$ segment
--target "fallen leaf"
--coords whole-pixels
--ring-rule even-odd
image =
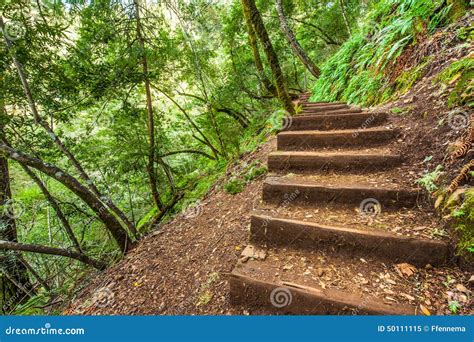
[[[404,293],[401,293],[400,295],[406,298],[411,301],[414,301],[415,299],[416,298],[412,296]]]
[[[397,269],[404,275],[408,277],[412,276],[416,271],[417,270],[416,267],[410,264],[406,263],[401,263],[396,265]]]
[[[457,290],[464,293],[469,293],[469,291],[465,286],[461,284],[457,284],[456,287]]]
[[[430,311],[424,306],[421,304],[420,303],[420,308],[424,315],[429,316],[431,315]]]

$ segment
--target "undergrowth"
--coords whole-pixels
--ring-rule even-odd
[[[423,70],[429,60],[425,60],[418,66],[399,75],[397,79],[391,80],[387,71],[394,66],[406,47],[418,44],[417,38],[432,34],[437,28],[447,24],[452,19],[456,19],[463,13],[465,5],[459,4],[461,0],[446,1],[438,0],[382,0],[376,4],[369,13],[357,32],[324,64],[321,70],[321,76],[314,85],[312,101],[331,101],[342,100],[363,105],[374,105],[387,101],[400,92],[405,92],[422,76]]]
[[[454,84],[454,88],[450,94],[448,100],[448,107],[451,108],[458,106],[467,105],[472,106],[474,105],[473,101],[474,79],[474,60],[471,55],[452,63],[442,71],[438,75],[434,80],[435,83],[438,82],[446,86]]]
[[[451,213],[454,220],[454,227],[458,236],[457,253],[462,256],[466,257],[474,262],[474,189],[471,189],[465,192],[465,197],[463,203],[459,206],[454,208]]]

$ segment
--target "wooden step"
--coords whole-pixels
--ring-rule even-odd
[[[288,131],[280,132],[277,136],[277,148],[281,151],[286,151],[305,150],[323,147],[358,146],[364,146],[375,145],[385,143],[394,138],[399,134],[400,130],[382,127],[376,127],[374,128],[345,130],[325,131],[310,130],[308,131]]]
[[[409,237],[378,230],[364,230],[347,227],[322,225],[317,223],[260,215],[251,215],[251,242],[264,245],[290,246],[312,249],[316,248],[322,244],[329,244],[343,248],[354,248],[363,251],[369,255],[376,255],[391,262],[408,262],[420,266],[428,264],[435,266],[442,265],[447,262],[449,253],[447,242]]]
[[[333,110],[347,109],[350,108],[347,104],[327,104],[329,105],[312,104],[307,102],[302,104],[303,109],[310,109],[314,112],[319,112]]]
[[[384,315],[416,315],[416,308],[412,305],[401,303],[388,303],[370,293],[354,292],[335,288],[322,287],[318,281],[309,277],[305,277],[290,269],[284,270],[282,262],[268,258],[264,261],[250,260],[244,263],[239,261],[229,277],[231,303],[235,305],[242,305],[260,310],[264,309],[267,312],[282,314],[319,314],[323,315],[334,314],[361,314]],[[282,256],[277,256],[280,261]],[[348,273],[346,277],[352,277]]]
[[[347,113],[345,114],[332,114],[310,115],[296,115],[292,117],[288,126],[285,130],[293,131],[304,130],[323,130],[346,129],[354,129],[371,127],[383,124],[387,119],[387,113]]]
[[[356,183],[349,177],[338,176],[338,183],[313,181],[309,178],[305,177],[268,177],[263,184],[263,200],[270,203],[278,203],[299,204],[308,205],[312,203],[328,203],[359,204],[368,199],[376,199],[383,208],[393,208],[404,207],[409,208],[415,206],[418,200],[419,192],[417,189],[408,189],[395,184],[391,187],[387,186],[377,186],[367,183]],[[369,180],[371,176],[367,176]]]
[[[338,114],[342,114],[359,113],[364,112],[359,108],[351,108],[329,109],[323,107],[321,108],[303,108],[302,112],[301,112],[296,115],[319,115]]]
[[[305,151],[277,151],[269,154],[268,159],[268,167],[269,171],[286,171],[290,172],[301,171],[311,171],[316,172],[330,170],[355,171],[380,170],[387,169],[400,164],[402,159],[399,155],[382,153],[347,153],[345,152],[325,153]]]

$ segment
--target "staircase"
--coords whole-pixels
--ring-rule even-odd
[[[230,276],[230,295],[233,304],[255,309],[257,313],[302,314],[380,314],[403,315],[418,313],[418,289],[414,289],[405,278],[411,267],[440,266],[448,262],[448,243],[430,236],[430,230],[437,225],[436,219],[424,204],[419,189],[413,188],[413,181],[409,177],[409,165],[404,165],[403,156],[392,150],[400,131],[389,124],[386,113],[372,113],[341,103],[311,103],[306,95],[300,98],[303,111],[290,119],[291,124],[277,135],[277,150],[268,156],[269,175],[263,185],[262,203],[251,215],[250,242]]]

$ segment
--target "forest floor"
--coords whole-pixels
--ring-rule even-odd
[[[233,268],[247,242],[250,221],[249,214],[261,201],[261,189],[265,176],[264,174],[247,185],[241,193],[234,195],[226,193],[222,187],[229,179],[222,179],[195,208],[176,217],[147,236],[120,262],[94,277],[87,286],[72,303],[66,314],[131,314],[140,315],[243,314],[242,310],[229,305],[227,275]],[[268,153],[276,147],[276,141],[273,136],[269,141],[250,154],[241,159],[233,168],[238,168],[243,164],[258,160],[265,161]],[[228,175],[234,171],[230,167]]]
[[[148,235],[122,260],[105,271],[91,276],[65,310],[64,314],[167,315],[237,314],[254,314],[258,312],[230,304],[227,276],[233,269],[248,241],[251,211],[262,207],[261,192],[265,174],[246,185],[242,192],[232,195],[225,192],[223,187],[233,172],[231,167],[226,178],[220,180],[200,203],[195,208],[177,216]],[[401,94],[397,100],[369,110],[390,112],[390,125],[401,128],[401,135],[390,150],[400,152],[407,158],[404,168],[398,177],[404,183],[413,183],[428,171],[433,171],[438,164],[443,164],[449,147],[460,137],[464,127],[445,124],[450,112],[446,105],[451,88],[433,84],[433,79],[439,71],[454,61],[473,53],[471,47],[454,47],[446,49],[439,48],[435,59],[426,75],[407,94]],[[456,268],[434,271],[419,268],[415,279],[399,286],[418,286],[421,282],[430,283],[433,293],[425,294],[433,313],[448,314],[447,300],[455,294],[461,299],[470,297],[474,289],[473,276]],[[269,152],[276,150],[276,138],[271,138],[254,152],[243,157],[233,168],[239,168],[254,161],[265,162]],[[471,300],[462,304],[459,313],[473,313],[474,304]],[[445,170],[453,178],[462,165],[460,160]],[[325,277],[337,279],[346,269],[342,268],[326,272]],[[417,217],[391,217],[392,222],[399,220],[416,224]],[[467,119],[473,112],[468,107],[459,109]],[[443,225],[442,220],[431,213],[432,220]],[[426,238],[421,230],[417,234]],[[437,42],[427,42],[429,47]]]

